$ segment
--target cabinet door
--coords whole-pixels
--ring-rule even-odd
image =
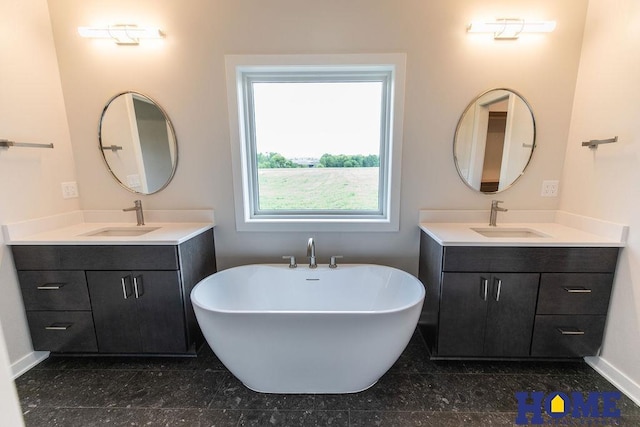
[[[443,273],[438,336],[438,356],[478,356],[483,354],[484,339],[490,276],[489,274],[473,273]]]
[[[98,344],[99,352],[108,353],[136,353],[141,351],[141,343],[139,323],[136,307],[136,300],[133,287],[133,277],[130,271],[87,271],[87,278]]]
[[[489,302],[487,312],[487,320],[483,355],[489,357],[522,357],[529,356],[535,314],[539,280],[539,273],[494,273],[491,278]]]
[[[134,296],[137,304],[139,327],[141,339],[142,352],[149,353],[183,353],[187,350],[185,320],[180,278],[178,271],[140,271],[133,272]]]

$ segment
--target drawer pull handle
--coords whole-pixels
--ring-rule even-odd
[[[570,329],[557,328],[558,331],[563,335],[585,335],[585,332],[577,329],[568,330]]]
[[[58,290],[65,286],[65,283],[48,283],[37,287],[38,290]]]
[[[143,290],[141,276],[138,276],[133,278],[134,288],[135,298],[139,298],[144,294]]]
[[[487,301],[488,291],[488,279],[484,278],[481,278],[481,295],[480,293],[481,298],[485,301]]]
[[[591,293],[592,291],[591,289],[583,288],[571,288],[565,287],[564,290],[569,293]]]
[[[497,286],[495,300],[497,302],[499,302],[501,291],[502,280],[500,279],[495,279],[497,283]]]
[[[53,324],[49,326],[46,326],[45,329],[47,330],[64,331],[68,329],[73,325],[71,324]]]
[[[126,276],[121,278],[121,284],[123,293],[123,297],[126,301],[131,294],[127,293],[127,289],[126,282],[128,277],[130,280],[130,276]]]

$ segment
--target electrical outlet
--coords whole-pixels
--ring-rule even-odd
[[[558,195],[559,181],[557,180],[545,180],[544,182],[543,180],[541,195],[543,197],[557,197]]]
[[[64,199],[75,198],[79,197],[78,192],[77,183],[75,182],[63,182],[61,183],[62,191],[62,195]]]

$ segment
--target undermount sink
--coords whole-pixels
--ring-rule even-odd
[[[484,228],[472,228],[470,229],[486,237],[495,238],[544,238],[549,236],[536,230],[528,228],[493,227],[488,227]]]
[[[111,227],[103,228],[86,233],[82,234],[83,236],[87,236],[120,237],[131,237],[140,236],[159,229],[160,227],[129,226],[123,226],[121,227]]]

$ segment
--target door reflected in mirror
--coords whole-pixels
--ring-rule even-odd
[[[533,114],[528,104],[521,95],[510,89],[493,89],[481,94],[470,103],[459,120],[454,139],[454,159],[457,170],[461,178],[470,188],[485,193],[493,193],[502,191],[510,187],[523,173],[530,161],[535,145],[535,122]]]
[[[100,149],[109,171],[122,186],[135,193],[150,194],[157,192],[166,187],[174,175],[177,163],[177,144],[172,124],[162,108],[150,98],[137,92],[125,92],[115,96],[106,104],[101,117],[99,129],[99,137]]]

